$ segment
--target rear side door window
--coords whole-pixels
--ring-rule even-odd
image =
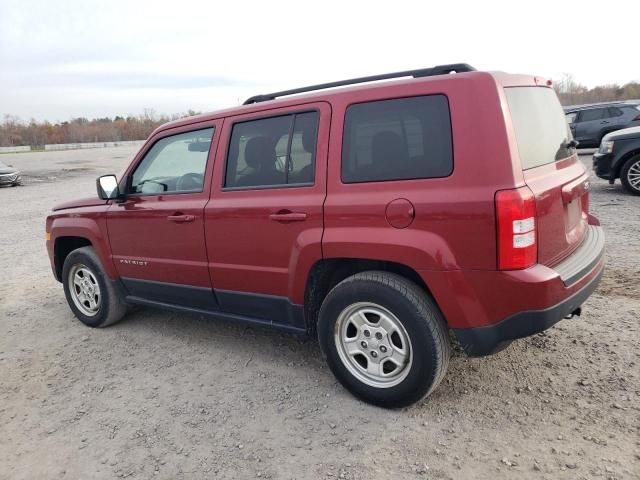
[[[368,102],[349,106],[346,112],[344,128],[341,174],[343,183],[352,183],[446,177],[452,173],[453,161],[450,112],[447,98],[443,95],[425,96]]]
[[[227,157],[224,184],[224,188],[262,188],[284,186],[309,185],[314,183],[315,163],[315,147],[317,138],[318,112],[312,111],[246,121],[237,123],[233,125]]]
[[[603,119],[605,115],[605,109],[601,108],[591,109],[582,111],[580,115],[580,122],[585,122],[599,120]]]

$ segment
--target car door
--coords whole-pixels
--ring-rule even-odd
[[[205,210],[205,231],[211,276],[217,300],[222,311],[251,318],[276,322],[296,328],[303,328],[302,308],[307,271],[322,257],[321,242],[323,227],[323,204],[326,194],[326,165],[330,110],[329,104],[320,102],[226,118],[213,176],[212,198]]]
[[[107,214],[107,225],[113,261],[129,295],[151,301],[208,309],[215,305],[208,269],[204,235],[204,208],[210,196],[211,177],[217,134],[222,124],[219,120],[161,132],[149,141],[134,162],[121,183],[126,195],[123,201],[112,203]]]
[[[592,108],[580,112],[579,118],[579,122],[576,127],[577,140],[586,144],[595,144],[599,142],[600,138],[600,133],[603,127],[605,127],[608,122],[607,118],[608,114],[606,108]]]

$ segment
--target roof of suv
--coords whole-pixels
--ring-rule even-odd
[[[640,104],[640,100],[625,100],[627,101],[605,102],[591,104],[568,106],[564,107],[565,114],[573,113],[579,111],[600,108],[604,108],[612,106],[634,106]]]
[[[236,115],[281,107],[293,106],[302,102],[317,101],[326,101],[365,90],[374,90],[390,88],[422,82],[442,81],[445,76],[455,79],[491,77],[497,83],[503,86],[550,86],[552,81],[539,77],[530,75],[510,74],[496,71],[492,72],[478,71],[467,64],[451,64],[422,69],[359,78],[316,85],[251,97],[242,105],[175,120],[162,125],[155,131],[159,131],[232,115]],[[436,73],[423,73],[431,70]]]

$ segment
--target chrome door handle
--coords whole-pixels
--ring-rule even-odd
[[[167,221],[168,220],[175,223],[189,223],[194,221],[196,216],[192,215],[174,214],[176,215],[171,215],[167,217]]]
[[[307,214],[303,212],[296,212],[285,211],[272,214],[269,215],[269,219],[273,221],[281,222],[285,223],[289,222],[302,221],[306,220]]]

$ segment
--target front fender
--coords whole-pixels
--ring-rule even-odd
[[[89,241],[96,252],[108,277],[112,279],[117,279],[117,273],[113,264],[107,236],[106,221],[106,216],[103,208],[94,208],[90,207],[83,209],[82,216],[77,212],[58,214],[53,215],[47,218],[47,231],[49,235],[47,242],[47,248],[54,273],[59,260],[55,258],[55,249],[56,243],[65,237],[76,237],[83,238]]]

